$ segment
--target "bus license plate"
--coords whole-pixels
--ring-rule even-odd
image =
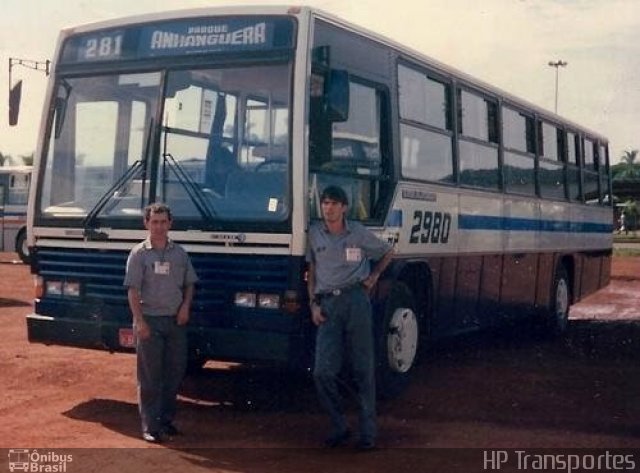
[[[132,328],[120,328],[119,331],[119,343],[121,347],[130,348],[135,348],[135,338]]]

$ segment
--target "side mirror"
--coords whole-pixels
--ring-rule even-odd
[[[326,92],[326,98],[328,117],[331,122],[343,122],[348,120],[350,95],[349,92],[349,76],[346,70],[330,70],[329,83]]]
[[[56,139],[60,137],[65,119],[67,110],[67,107],[72,88],[70,84],[63,80],[60,87],[59,92],[55,99],[54,105],[55,109],[54,135]]]
[[[16,83],[16,84],[9,92],[9,125],[13,126],[17,125],[18,121],[20,107],[22,86],[22,79]]]
[[[63,126],[66,114],[67,100],[58,96],[55,100],[55,114],[54,135],[57,140],[61,135]]]

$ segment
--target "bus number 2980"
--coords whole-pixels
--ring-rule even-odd
[[[409,243],[414,244],[418,243],[427,244],[446,244],[448,241],[451,223],[451,213],[415,210],[413,217],[414,226],[412,225]]]

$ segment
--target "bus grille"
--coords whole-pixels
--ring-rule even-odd
[[[217,312],[232,303],[234,294],[239,291],[250,291],[258,293],[271,293],[282,294],[289,286],[288,281],[293,268],[291,258],[286,256],[272,256],[209,254],[191,254],[191,259],[199,279],[193,307],[194,311]],[[120,251],[39,248],[37,252],[37,260],[36,267],[39,275],[48,280],[79,281],[82,285],[84,299],[99,300],[105,304],[127,305],[127,295],[123,283],[128,252]]]

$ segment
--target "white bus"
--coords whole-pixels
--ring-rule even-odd
[[[29,263],[29,250],[27,244],[27,206],[32,166],[0,166],[0,251],[17,252],[20,259],[25,263]]]
[[[122,283],[128,250],[145,236],[140,210],[151,201],[166,201],[175,213],[172,237],[189,251],[200,279],[189,329],[191,361],[197,365],[208,359],[274,363],[307,368],[313,356],[314,327],[310,321],[305,286],[305,247],[308,222],[319,217],[318,195],[328,183],[342,186],[351,199],[350,215],[395,244],[396,257],[373,294],[379,391],[390,395],[407,383],[420,351],[433,339],[498,324],[505,318],[531,318],[556,333],[566,329],[569,305],[608,283],[612,243],[612,215],[607,138],[393,42],[317,10],[301,7],[233,7],[189,10],[120,19],[68,29],[60,35],[43,115],[28,217],[34,269],[40,283],[34,311],[27,320],[30,341],[119,351],[132,349],[131,320]]]

